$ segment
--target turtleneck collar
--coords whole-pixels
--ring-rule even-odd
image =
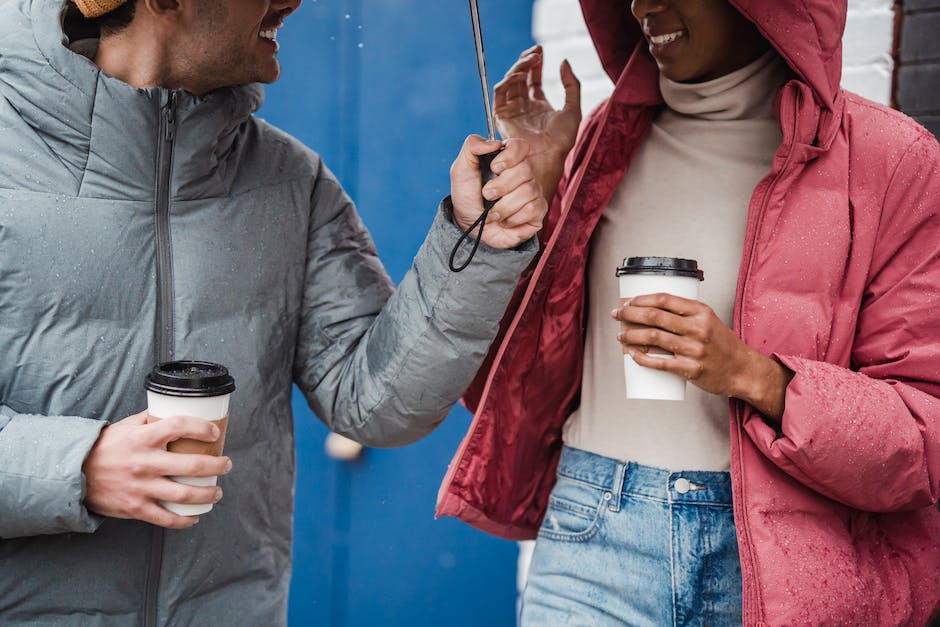
[[[791,77],[791,71],[775,50],[771,49],[749,65],[721,77],[701,83],[678,83],[660,75],[660,89],[666,105],[676,113],[705,120],[732,120],[770,118],[774,117],[773,104],[775,92]]]

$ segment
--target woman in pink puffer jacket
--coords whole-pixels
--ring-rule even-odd
[[[562,68],[570,99],[564,111],[552,112],[539,90],[541,55],[537,49],[523,56],[497,91],[503,132],[526,136],[546,153],[542,185],[550,189],[561,178],[545,230],[541,257],[523,279],[487,361],[464,400],[476,415],[441,488],[438,511],[505,538],[538,538],[522,620],[630,622],[627,618],[592,614],[613,599],[660,595],[652,570],[631,584],[629,560],[612,550],[616,515],[628,510],[629,475],[641,466],[604,448],[647,454],[638,437],[601,442],[585,456],[574,444],[592,443],[585,407],[604,407],[596,381],[606,375],[592,343],[600,310],[612,326],[595,331],[616,343],[617,326],[608,313],[618,302],[590,300],[599,280],[591,265],[618,210],[627,216],[620,237],[646,237],[636,204],[705,173],[673,168],[658,170],[661,189],[652,189],[657,159],[695,159],[680,151],[669,157],[669,131],[698,114],[678,109],[690,86],[744,74],[760,77],[779,57],[789,74],[765,95],[780,138],[741,208],[737,267],[728,304],[641,297],[615,312],[618,319],[651,325],[620,337],[639,364],[673,369],[704,394],[726,399],[721,433],[702,430],[718,471],[723,436],[733,509],[733,555],[740,570],[738,618],[746,624],[925,624],[940,605],[940,399],[940,150],[935,139],[908,117],[841,89],[841,42],[846,0],[636,0],[632,3],[582,0],[584,15],[605,69],[616,83],[614,93],[583,123],[563,171],[552,171],[552,151],[567,149],[578,117],[574,75]],[[611,486],[589,486],[597,502],[566,494],[585,467],[610,470]],[[655,497],[664,509],[679,503],[680,472],[700,469],[664,465],[664,489]],[[683,614],[676,564],[662,564],[672,572],[670,619],[680,623],[696,613]],[[636,419],[619,389],[620,402],[611,432]],[[660,345],[678,356],[670,364],[644,355],[647,345]],[[704,9],[723,13],[725,22],[699,22]],[[594,581],[578,567],[602,555],[615,561],[591,562]],[[707,194],[691,194],[688,207],[708,204]],[[725,171],[734,184],[745,175],[743,169]],[[682,149],[695,135],[674,136]],[[575,456],[591,464],[568,468]],[[665,460],[674,452],[668,444],[659,452]],[[704,582],[709,572],[689,564]],[[680,411],[665,402],[662,413]],[[735,216],[714,218],[723,226]]]

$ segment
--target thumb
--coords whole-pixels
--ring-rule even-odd
[[[564,109],[570,111],[576,111],[580,114],[581,104],[581,83],[574,73],[568,60],[566,59],[561,63],[560,74],[565,93],[565,102]]]

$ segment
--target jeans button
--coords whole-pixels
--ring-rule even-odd
[[[675,481],[674,486],[675,490],[680,494],[685,494],[689,492],[691,488],[691,483],[687,478],[681,477]]]

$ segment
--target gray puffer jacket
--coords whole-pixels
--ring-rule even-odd
[[[257,86],[218,91],[202,98],[161,89],[136,89],[102,74],[91,61],[70,51],[62,27],[62,0],[0,0],[0,624],[272,625],[285,623],[290,571],[294,466],[291,383],[299,385],[316,414],[333,430],[374,446],[400,446],[424,436],[440,423],[482,362],[519,275],[535,254],[534,241],[513,252],[481,248],[468,270],[456,276],[447,269],[447,256],[460,234],[442,207],[406,278],[395,292],[350,199],[314,152],[252,115],[262,100]],[[172,358],[204,359],[229,365],[237,381],[226,444],[235,469],[220,480],[226,497],[190,531],[166,531],[140,522],[101,518],[85,509],[82,464],[103,426],[145,409],[144,376],[156,362]]]

